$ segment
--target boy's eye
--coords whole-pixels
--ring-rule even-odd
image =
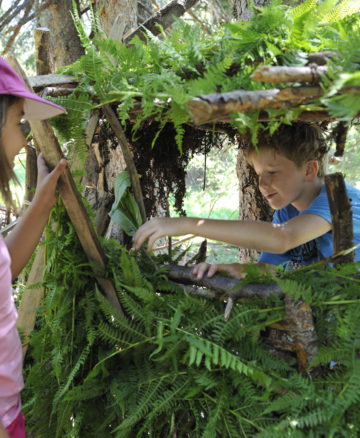
[[[268,173],[271,175],[273,175],[277,173],[277,171],[269,171]]]

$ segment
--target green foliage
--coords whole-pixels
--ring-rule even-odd
[[[112,220],[124,230],[128,235],[132,236],[142,223],[141,215],[137,204],[134,198],[128,190],[131,185],[128,172],[123,171],[117,175],[114,182],[114,188],[115,200],[109,214]]]
[[[43,437],[139,437],[143,436],[214,437],[282,436],[301,437],[343,436],[354,437],[359,433],[360,364],[359,357],[360,303],[358,297],[359,280],[356,276],[358,265],[347,265],[341,268],[317,269],[310,267],[284,275],[278,280],[287,292],[310,303],[316,320],[320,349],[311,366],[322,370],[318,377],[311,379],[300,375],[294,365],[273,356],[264,349],[262,334],[268,325],[284,318],[284,306],[278,297],[234,305],[229,321],[224,320],[224,303],[188,295],[167,281],[161,271],[155,271],[148,258],[134,252],[128,252],[112,239],[102,242],[109,260],[107,272],[114,284],[125,316],[115,311],[97,288],[95,280],[67,216],[60,205],[54,213],[58,231],[47,229],[47,259],[44,283],[46,294],[41,307],[25,365],[26,382],[23,399],[28,431]],[[329,361],[336,361],[332,370]]]
[[[194,97],[219,91],[226,92],[240,89],[253,90],[269,88],[269,85],[252,81],[250,77],[259,64],[278,65],[304,65],[307,52],[326,50],[338,51],[342,55],[330,64],[329,80],[324,78],[325,98],[315,100],[298,110],[269,110],[270,122],[268,128],[272,131],[282,122],[287,123],[297,118],[298,112],[323,104],[338,118],[351,118],[359,108],[359,100],[354,94],[336,95],[338,89],[346,85],[358,85],[359,77],[357,70],[359,39],[359,9],[347,0],[309,0],[292,9],[277,0],[263,8],[256,8],[252,21],[229,23],[213,29],[211,35],[204,34],[199,25],[191,25],[179,20],[170,36],[162,32],[159,38],[147,32],[146,43],[135,37],[129,46],[105,38],[96,17],[92,19],[93,40],[89,38],[79,17],[75,14],[75,22],[86,52],[80,59],[63,71],[79,77],[79,84],[74,96],[58,98],[57,102],[74,111],[80,112],[85,120],[90,109],[108,103],[117,104],[119,118],[124,122],[129,119],[129,112],[140,102],[142,110],[137,113],[134,128],[134,136],[142,120],[151,117],[160,122],[162,127],[168,121],[172,121],[177,131],[176,140],[180,150],[182,146],[183,124],[191,121],[185,104]],[[242,132],[250,128],[254,140],[258,129],[264,128],[259,124],[257,111],[244,114],[234,114],[230,122]],[[73,126],[79,126],[78,119]]]

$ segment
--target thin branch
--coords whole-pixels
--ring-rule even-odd
[[[180,17],[199,0],[172,0],[166,5],[162,8],[154,15],[148,19],[140,26],[133,32],[125,38],[124,43],[129,44],[136,34],[141,40],[146,41],[145,30],[150,31],[154,35],[158,35],[161,33],[160,26],[164,29],[168,28],[174,22],[176,17]]]
[[[15,28],[12,35],[8,41],[6,46],[2,53],[4,57],[9,51],[13,44],[15,39],[19,33],[21,29],[22,26],[28,21],[27,18],[29,16],[31,8],[32,8],[35,0],[30,0],[29,4],[28,4],[23,17],[18,23]]]
[[[135,198],[139,207],[139,208],[143,223],[146,221],[146,213],[144,205],[142,192],[141,187],[139,182],[138,173],[131,154],[126,137],[119,121],[111,107],[107,104],[102,107],[107,118],[115,134],[118,139],[121,149],[122,150],[129,174]]]

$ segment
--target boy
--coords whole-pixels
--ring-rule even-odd
[[[284,124],[271,136],[266,133],[259,134],[258,152],[252,145],[247,152],[247,158],[257,174],[260,191],[275,212],[272,223],[259,221],[217,220],[194,218],[155,218],[142,225],[134,236],[134,248],[138,250],[147,238],[150,251],[155,241],[164,236],[178,236],[191,234],[241,247],[263,251],[258,263],[274,266],[291,262],[306,265],[333,255],[331,217],[324,183],[325,163],[327,149],[323,135],[319,127],[306,123],[295,123],[289,126]],[[193,271],[199,279],[206,273],[210,277],[217,271],[225,271],[237,278],[242,277],[242,265],[238,263],[213,265],[202,263],[195,266]],[[355,245],[360,242],[360,191],[346,184],[348,195],[352,205]],[[356,249],[356,261],[360,261],[360,249]]]

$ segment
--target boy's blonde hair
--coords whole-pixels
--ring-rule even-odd
[[[322,177],[326,174],[327,162],[327,153],[329,149],[326,143],[323,129],[317,125],[304,122],[297,122],[290,125],[281,125],[271,136],[268,132],[260,131],[258,138],[258,143],[256,147],[252,144],[249,145],[246,154],[247,159],[250,165],[252,165],[251,156],[264,149],[268,149],[276,151],[295,163],[298,168],[310,160],[316,160],[319,165],[318,176]]]
[[[13,207],[14,205],[10,189],[10,181],[12,180],[18,184],[18,180],[13,170],[12,163],[9,163],[5,153],[5,149],[2,140],[4,127],[7,119],[9,107],[21,99],[17,97],[12,95],[0,95],[0,193],[4,201],[8,206]]]

